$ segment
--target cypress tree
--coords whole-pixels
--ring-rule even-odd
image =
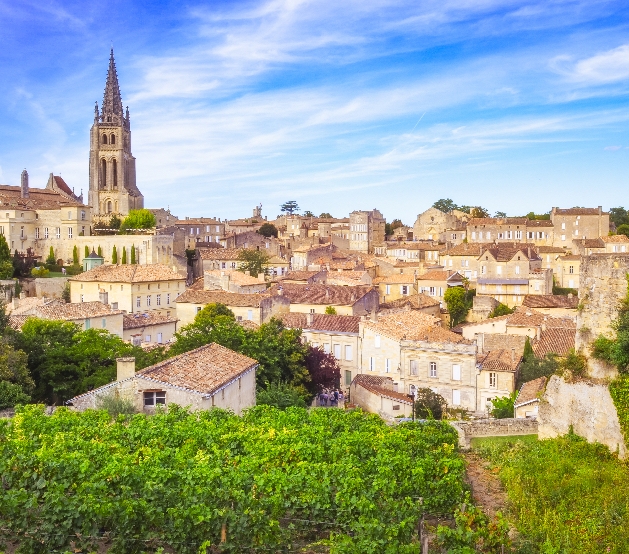
[[[137,264],[136,263],[136,256],[135,247],[132,243],[130,258],[130,263],[133,265]]]
[[[56,260],[53,246],[50,246],[49,256],[48,257],[46,261],[46,263],[50,265],[54,265],[56,264]]]
[[[73,263],[74,265],[78,265],[79,261],[78,248],[76,245],[73,248]]]
[[[102,251],[101,246],[98,246],[97,251],[98,256],[101,257],[102,257]]]
[[[112,253],[112,258],[111,260],[114,265],[118,263],[118,256],[116,246],[114,245]]]
[[[89,256],[90,252],[89,248],[86,244],[85,249],[85,257],[87,258]]]
[[[11,261],[12,257],[8,244],[4,235],[0,235],[0,262]]]
[[[127,263],[127,251],[126,247],[123,247],[122,254],[121,264],[126,265]]]

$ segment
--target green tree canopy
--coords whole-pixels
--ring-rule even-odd
[[[132,244],[131,248],[130,259],[130,263],[133,265],[137,264],[136,263],[136,250],[134,245]]]
[[[488,317],[491,318],[499,317],[513,313],[515,311],[515,307],[510,309],[506,304],[499,303],[490,313]]]
[[[617,227],[624,225],[629,224],[629,212],[622,207],[616,207],[609,210],[610,217],[610,221]]]
[[[453,201],[452,199],[449,198],[445,199],[441,199],[436,202],[431,206],[445,213],[448,213],[459,208]]]
[[[87,258],[89,256],[90,252],[89,248],[86,244],[85,246],[84,253],[84,258]]]
[[[330,213],[326,212],[324,212],[320,214],[319,217],[320,218],[332,219],[333,217]]]
[[[620,234],[624,235],[629,237],[629,224],[622,224],[617,227],[617,233]]]
[[[270,260],[270,256],[265,251],[249,249],[242,249],[238,255],[238,260],[240,263],[238,270],[242,272],[248,271],[251,276],[256,277],[261,273],[264,273],[266,266]]]
[[[47,259],[46,260],[46,264],[51,265],[56,265],[57,262],[53,246],[50,246],[49,254]]]
[[[284,410],[289,407],[297,407],[306,408],[307,404],[301,390],[287,383],[279,382],[281,383],[267,383],[265,388],[259,391],[256,396],[256,401],[257,405],[267,405],[275,407],[279,409]]]
[[[302,214],[306,217],[315,217],[315,215],[312,211],[308,210],[307,210]]]
[[[415,403],[415,416],[419,419],[430,419],[441,420],[446,410],[447,406],[446,400],[442,396],[428,388],[420,388],[416,390]]]
[[[118,263],[118,255],[116,246],[114,245],[112,250],[112,254],[111,263],[114,264],[114,265]]]
[[[506,212],[502,211],[496,211],[494,217],[499,218],[506,218],[507,216]]]
[[[325,314],[332,315],[336,315],[337,313],[336,308],[335,310],[334,306],[326,306],[325,310]]]
[[[78,246],[76,244],[73,248],[73,264],[77,265],[79,262]]]
[[[280,206],[282,212],[283,212],[287,213],[291,215],[294,213],[299,211],[299,207],[296,201],[292,200],[286,202]]]
[[[5,237],[4,235],[0,235],[0,279],[9,279],[13,277],[15,268],[13,264],[11,253]]]
[[[121,234],[133,229],[150,229],[156,227],[156,219],[153,213],[147,209],[142,209],[138,210],[131,210],[120,226]]]
[[[263,224],[257,232],[262,235],[266,237],[278,237],[278,230],[274,224],[268,222]]]
[[[444,301],[446,304],[450,317],[450,326],[453,327],[464,321],[471,307],[471,303],[468,298],[468,294],[463,287],[449,287],[444,294]]]
[[[490,412],[493,417],[497,419],[512,418],[514,417],[514,404],[517,397],[518,391],[515,391],[508,396],[495,398],[491,400],[492,408]]]
[[[122,251],[122,255],[121,264],[126,265],[127,263],[127,251],[126,247],[123,247]]]

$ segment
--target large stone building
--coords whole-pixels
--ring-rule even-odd
[[[350,214],[350,224],[349,249],[352,250],[367,253],[373,253],[375,246],[383,245],[385,241],[385,220],[381,213],[376,209],[369,211],[355,211]]]
[[[124,113],[112,47],[103,101],[100,112],[96,103],[93,123],[90,133],[89,190],[89,203],[92,207],[94,219],[106,221],[114,214],[124,218],[131,210],[144,208],[144,199],[136,184],[136,174],[135,159],[131,152],[131,135],[129,109]]]
[[[413,236],[414,240],[425,240],[438,241],[443,238],[448,230],[457,230],[463,227],[462,221],[457,216],[450,213],[445,213],[436,208],[432,207],[418,215],[413,227]],[[465,231],[462,231],[463,236]]]

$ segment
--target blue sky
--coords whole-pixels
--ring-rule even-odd
[[[177,216],[248,216],[254,204],[263,203],[263,213],[274,217],[283,201],[295,199],[303,209],[343,216],[355,209],[379,208],[389,220],[399,217],[407,224],[439,198],[450,197],[460,204],[480,205],[512,215],[549,210],[551,206],[629,206],[629,3],[620,1],[504,0],[343,1],[161,2],[146,0],[96,2],[0,0],[0,183],[17,185],[22,168],[28,168],[32,186],[44,186],[49,173],[61,174],[71,187],[87,191],[89,142],[94,100],[102,101],[110,44],[114,45],[123,101],[130,109],[138,179],[147,207],[169,206]]]

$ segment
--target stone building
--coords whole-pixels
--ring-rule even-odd
[[[553,245],[570,248],[574,239],[592,239],[609,235],[609,213],[603,211],[601,205],[597,208],[576,208],[564,209],[553,207],[550,216],[555,229]]]
[[[199,348],[171,358],[137,372],[135,370],[135,358],[117,358],[117,379],[113,382],[71,399],[66,403],[80,411],[91,408],[98,408],[101,397],[114,396],[131,400],[138,412],[154,413],[156,407],[174,404],[181,406],[188,406],[193,410],[207,410],[214,407],[232,410],[236,415],[256,404],[256,370],[259,364],[255,360],[214,343]]]
[[[95,220],[107,222],[113,214],[123,219],[132,209],[143,209],[145,200],[136,185],[136,172],[135,159],[131,151],[131,132],[129,110],[123,111],[123,107],[112,47],[110,55],[109,66],[103,101],[100,112],[96,103],[93,124],[90,131],[89,187],[89,202]]]
[[[123,321],[123,339],[137,346],[144,345],[156,345],[166,344],[172,341],[177,330],[178,319],[176,317],[164,315],[152,311],[146,313],[124,314]]]
[[[413,227],[413,239],[417,241],[423,240],[438,241],[444,237],[446,231],[456,229],[462,228],[462,223],[460,219],[454,215],[449,213],[445,213],[436,208],[432,207],[418,215]]]
[[[364,411],[377,414],[384,419],[392,421],[399,416],[412,417],[413,402],[409,396],[396,390],[398,385],[389,377],[384,377],[376,375],[358,374],[351,383],[349,398],[352,403],[361,407]]]
[[[370,254],[374,252],[374,247],[382,245],[385,241],[385,220],[381,213],[376,209],[368,211],[355,211],[350,214],[350,223],[349,250],[362,252]]]

